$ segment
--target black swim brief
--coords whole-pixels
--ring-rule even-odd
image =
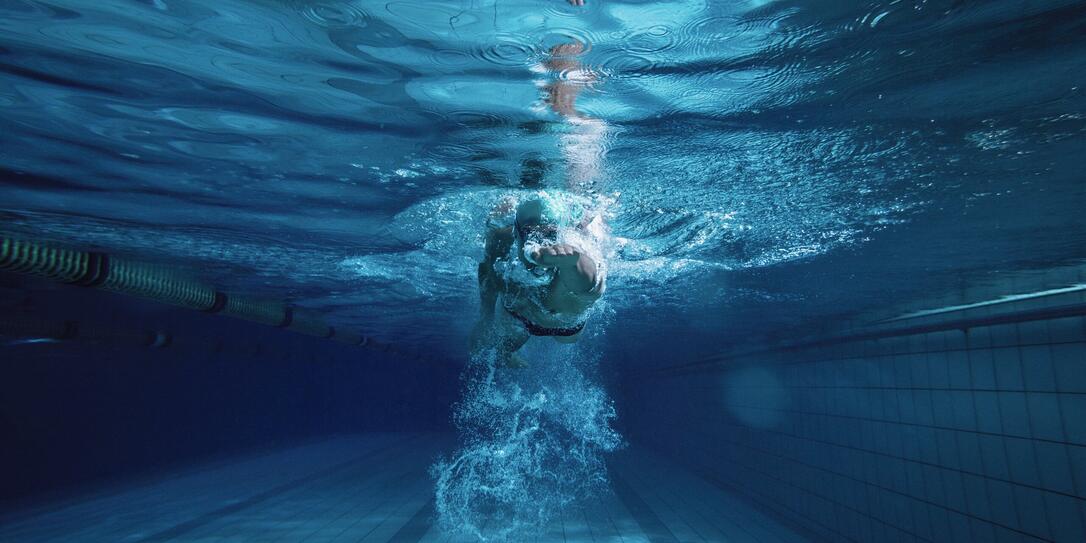
[[[583,321],[572,327],[564,328],[553,328],[540,326],[528,319],[510,310],[506,309],[508,313],[525,325],[526,330],[533,336],[571,336],[575,335],[583,329],[585,324]]]

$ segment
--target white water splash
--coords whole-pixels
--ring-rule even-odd
[[[622,439],[610,426],[616,415],[613,404],[601,386],[590,377],[597,360],[583,356],[583,349],[544,342],[525,348],[533,361],[528,369],[495,368],[492,352],[473,358],[465,372],[465,394],[455,410],[455,419],[461,435],[461,447],[432,466],[431,473],[436,482],[435,497],[439,524],[445,532],[465,534],[486,541],[517,541],[540,530],[568,504],[608,487],[603,454],[620,448]]]

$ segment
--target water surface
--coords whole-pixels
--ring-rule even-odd
[[[1086,9],[1081,2],[598,1],[577,9],[559,1],[100,1],[96,2],[8,0],[0,3],[0,211],[5,232],[186,266],[224,288],[278,297],[321,310],[338,326],[355,326],[380,338],[460,358],[476,309],[475,273],[486,215],[500,196],[529,187],[579,191],[606,200],[616,244],[607,299],[609,341],[637,346],[680,332],[690,354],[789,330],[796,323],[844,318],[993,272],[1050,266],[1086,255],[1086,193],[1080,168],[1086,130],[1082,74],[1086,72]],[[553,47],[581,43],[576,74],[591,74],[575,101],[578,116],[598,122],[588,154],[595,159],[591,183],[571,185],[570,144],[582,131],[546,101],[548,86],[572,76],[569,70],[547,70]]]

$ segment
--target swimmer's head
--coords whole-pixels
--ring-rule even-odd
[[[553,243],[557,240],[559,229],[568,226],[570,220],[567,207],[560,201],[544,193],[540,193],[539,197],[528,200],[520,204],[517,209],[514,226],[514,233],[519,243],[523,244],[527,241],[532,241],[538,244]]]

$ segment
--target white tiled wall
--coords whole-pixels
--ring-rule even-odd
[[[635,381],[630,417],[643,427],[659,427],[662,431],[636,437],[683,459],[705,477],[728,486],[829,541],[1045,541],[1086,542],[1086,317],[1069,317],[858,341],[848,341],[735,358],[695,373],[669,373]],[[972,310],[970,317],[1084,300],[1080,294]],[[750,390],[751,384],[731,377],[753,368],[770,377],[762,393]]]

